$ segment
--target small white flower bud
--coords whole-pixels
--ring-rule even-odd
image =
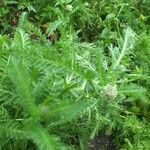
[[[70,13],[73,9],[72,5],[67,5],[66,8]]]
[[[108,98],[108,99],[112,99],[112,100],[116,98],[118,94],[117,87],[116,83],[115,85],[108,84],[106,85],[105,85],[103,89],[102,94]]]

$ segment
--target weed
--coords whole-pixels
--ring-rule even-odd
[[[105,150],[112,145],[118,149],[129,149],[133,150],[150,148],[150,137],[149,116],[150,104],[149,100],[150,80],[149,76],[150,72],[149,53],[150,53],[149,16],[149,2],[144,0],[132,1],[113,0],[89,1],[75,0],[39,1],[21,0],[15,1],[4,0],[0,2],[0,69],[0,149],[24,150],[29,149],[52,150],[77,149],[86,150],[94,146],[91,143],[98,145],[97,141],[102,144],[105,143]]]

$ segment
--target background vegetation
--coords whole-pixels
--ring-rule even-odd
[[[111,148],[126,150],[146,150],[150,149],[150,63],[150,14],[150,0],[144,0],[59,0],[52,1],[48,0],[1,0],[0,3],[0,103],[0,149],[5,150],[62,150],[77,149],[86,150],[96,146],[100,148],[107,149]],[[98,137],[101,143],[95,143]]]

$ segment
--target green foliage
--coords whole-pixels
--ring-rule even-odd
[[[58,57],[57,55],[52,57],[51,60],[45,56],[46,52],[48,54],[49,49],[47,43],[43,46],[36,43],[37,42],[29,38],[30,29],[29,33],[25,32],[22,28],[17,28],[13,39],[8,46],[8,50],[3,47],[5,42],[5,37],[1,37],[1,43],[2,52],[9,51],[7,55],[2,53],[1,56],[3,64],[1,73],[3,80],[1,80],[1,91],[3,92],[1,95],[2,111],[2,133],[1,138],[3,141],[6,134],[6,142],[5,144],[17,136],[22,138],[31,139],[36,145],[39,149],[64,149],[62,146],[58,148],[56,141],[57,141],[53,136],[51,137],[45,129],[39,126],[44,123],[46,126],[52,123],[57,122],[62,123],[70,121],[74,119],[79,115],[83,113],[88,109],[93,106],[95,102],[93,102],[90,100],[82,100],[86,98],[80,96],[80,100],[74,97],[70,97],[66,98],[64,94],[68,91],[72,89],[69,84],[65,87],[64,82],[64,77],[67,72],[64,72],[65,65],[59,64],[61,62],[53,59]],[[6,113],[11,118],[3,119]],[[10,104],[13,104],[12,109],[10,109]],[[5,94],[8,94],[7,99],[5,98]],[[17,121],[21,121],[18,125]],[[4,54],[6,55],[3,61]],[[73,72],[70,67],[70,72]],[[7,142],[7,137],[10,139]],[[55,67],[55,62],[57,64]],[[9,122],[9,125],[6,124]],[[27,134],[27,136],[23,136]],[[6,145],[2,145],[2,147]]]
[[[0,29],[1,33],[0,38],[0,149],[24,150],[28,149],[51,150],[55,150],[78,149],[87,150],[90,139],[93,139],[97,134],[104,133],[112,137],[116,149],[149,149],[150,137],[149,117],[150,103],[150,96],[149,92],[150,88],[150,56],[149,13],[149,2],[144,0],[132,1],[112,0],[90,1],[72,0],[42,1],[18,0],[14,1],[6,0],[0,1]]]

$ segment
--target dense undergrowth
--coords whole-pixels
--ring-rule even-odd
[[[102,133],[111,137],[115,149],[130,150],[146,150],[150,149],[150,65],[150,34],[149,30],[150,14],[150,1],[146,0],[89,0],[85,1],[79,0],[58,0],[54,1],[42,0],[20,0],[16,1],[2,0],[0,3],[0,99],[0,149],[5,150],[61,150],[76,149],[87,150],[91,139]]]

